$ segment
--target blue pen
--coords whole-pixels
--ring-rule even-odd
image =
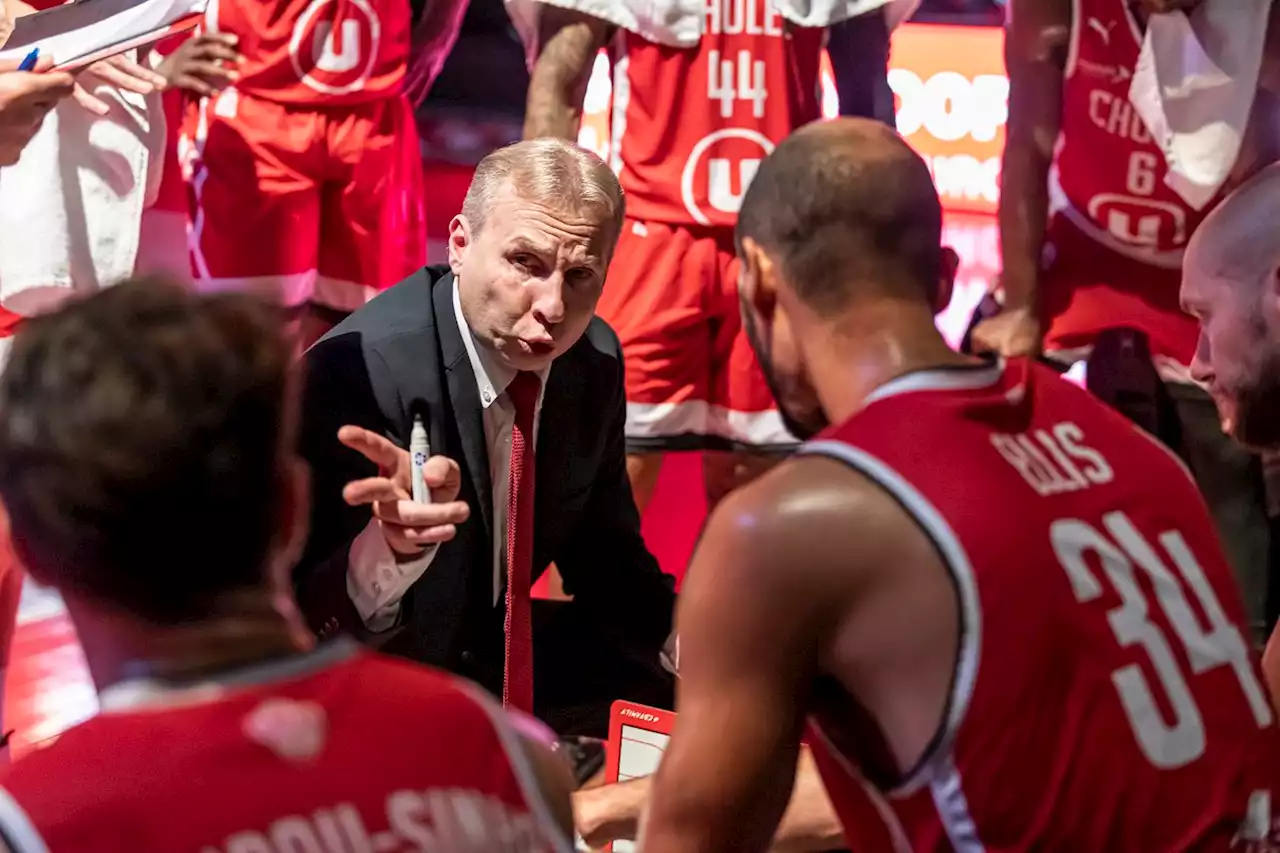
[[[37,64],[40,52],[38,47],[32,49],[26,56],[17,69],[20,71],[29,72],[34,70]]]

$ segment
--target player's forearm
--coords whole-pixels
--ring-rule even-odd
[[[641,815],[650,793],[652,778],[647,777],[629,781],[575,792],[573,796],[574,819],[579,833],[590,847],[597,849],[615,840],[634,840]]]
[[[438,75],[457,41],[470,0],[434,0],[427,3],[420,19],[414,24],[411,35],[413,63],[419,67],[418,72],[423,78],[421,95],[425,95]]]
[[[774,838],[770,853],[820,853],[845,846],[842,828],[810,752],[806,747],[800,753],[792,796]]]
[[[586,89],[596,56],[603,43],[603,28],[585,20],[568,24],[554,33],[546,43],[534,66],[527,95],[526,116],[523,136],[527,139],[548,136],[569,140],[577,140]]]
[[[1001,281],[1005,294],[1005,306],[1012,308],[1036,305],[1039,270],[1049,211],[1048,179],[1053,155],[1045,156],[1032,141],[1019,140],[1011,133],[1003,157],[999,223],[1002,263]]]
[[[808,748],[801,751],[793,792],[770,849],[772,853],[820,853],[841,847],[843,843],[842,829]],[[576,792],[573,798],[576,826],[589,847],[597,848],[616,840],[631,840],[635,838],[640,818],[650,794],[652,779],[646,778]]]

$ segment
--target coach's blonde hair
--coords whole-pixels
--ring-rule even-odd
[[[623,193],[617,178],[607,164],[596,155],[576,145],[559,139],[547,137],[518,142],[493,151],[478,164],[463,204],[462,212],[475,233],[483,227],[495,196],[508,184],[521,197],[565,212],[594,214],[611,226],[611,246],[621,232],[625,208]]]

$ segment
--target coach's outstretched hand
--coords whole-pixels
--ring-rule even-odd
[[[72,94],[75,81],[69,74],[47,70],[51,64],[46,58],[33,73],[16,71],[17,63],[0,64],[0,166],[11,166],[18,162],[22,151],[38,131],[48,113],[62,99]]]
[[[244,59],[237,49],[238,41],[236,36],[226,33],[206,33],[187,40],[163,61],[158,69],[167,81],[167,85],[189,91],[204,97],[212,96],[238,80],[237,67]]]
[[[469,518],[469,505],[457,499],[461,485],[460,468],[455,461],[443,456],[432,456],[425,464],[423,473],[433,501],[429,505],[412,500],[411,458],[409,453],[382,436],[363,428],[349,425],[339,429],[338,439],[344,445],[360,453],[379,467],[379,475],[347,483],[342,495],[350,506],[369,505],[391,550],[400,557],[411,558],[418,556],[429,546],[451,540],[456,534],[456,526]]]

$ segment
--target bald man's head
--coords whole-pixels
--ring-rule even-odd
[[[820,313],[837,312],[861,291],[887,292],[934,301],[943,265],[941,241],[942,209],[927,165],[896,132],[877,122],[857,119],[812,123],[786,138],[762,164],[743,199],[737,229],[740,245],[749,239],[772,257],[797,296]]]
[[[941,247],[942,209],[927,166],[894,131],[878,123],[861,119],[841,119],[811,124],[787,137],[762,163],[744,197],[737,226],[738,248],[742,266],[739,289],[745,327],[789,430],[802,439],[827,425],[817,393],[820,363],[827,363],[829,335],[855,344],[886,334],[881,325],[861,322],[879,307],[909,321],[895,326],[897,338],[937,336],[931,316],[946,303],[955,266],[953,253]]]
[[[1201,328],[1196,356],[1192,365],[1193,377],[1207,385],[1219,408],[1225,428],[1244,443],[1256,446],[1280,446],[1280,286],[1280,164],[1268,167],[1233,192],[1205,220],[1192,237],[1184,259],[1181,297],[1184,308],[1199,319]]]

